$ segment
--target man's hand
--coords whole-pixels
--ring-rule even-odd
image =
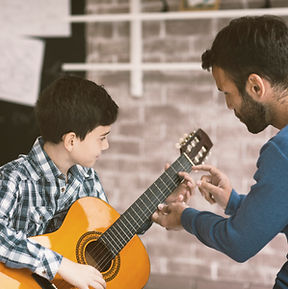
[[[212,204],[217,203],[224,209],[226,209],[232,190],[232,187],[229,180],[227,176],[219,170],[213,166],[209,165],[199,165],[192,167],[192,170],[203,171],[209,172],[209,175],[204,175],[201,177],[201,181],[197,181],[197,185],[201,193],[208,202]]]
[[[183,228],[181,224],[181,217],[183,210],[189,206],[184,202],[173,202],[167,205],[161,204],[159,205],[157,210],[152,216],[152,220],[160,225],[164,227],[168,230],[179,230]]]
[[[91,288],[100,289],[106,289],[106,283],[101,273],[95,268],[89,265],[79,264],[71,261],[63,257],[61,264],[59,268],[58,273],[65,281],[79,289],[87,289]]]

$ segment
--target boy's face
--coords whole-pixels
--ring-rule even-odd
[[[81,141],[79,137],[73,146],[73,150],[71,152],[72,161],[76,164],[79,164],[85,167],[93,167],[100,156],[102,151],[108,149],[109,145],[107,137],[111,130],[111,126],[98,126],[92,131],[87,134],[84,140]]]

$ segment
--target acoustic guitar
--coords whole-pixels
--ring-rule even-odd
[[[88,264],[97,268],[103,275],[107,283],[107,289],[125,289],[129,288],[142,289],[148,281],[150,270],[149,258],[144,246],[136,233],[147,222],[160,203],[164,202],[171,192],[181,183],[182,179],[177,173],[181,171],[189,172],[192,166],[202,163],[212,146],[212,142],[203,130],[199,129],[184,138],[181,144],[180,151],[180,157],[120,216],[109,204],[95,197],[87,197],[77,200],[70,208],[60,228],[55,232],[30,238],[71,260],[83,264]],[[69,289],[74,287],[66,282],[57,273],[52,282],[26,269],[10,269],[0,262],[0,289]]]

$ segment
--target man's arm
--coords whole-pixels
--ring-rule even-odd
[[[239,208],[236,204],[237,211],[230,217],[226,218],[207,211],[199,211],[193,208],[189,208],[181,203],[171,204],[155,213],[154,220],[164,226],[171,229],[182,227],[195,236],[206,245],[224,253],[239,262],[243,262],[253,256],[278,234],[288,223],[288,217],[287,213],[288,207],[287,189],[288,169],[288,161],[277,148],[271,144],[260,157],[259,166],[255,176],[256,184],[251,187],[251,190],[244,199],[238,199],[242,202]]]

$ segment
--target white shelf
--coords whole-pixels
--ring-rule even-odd
[[[67,71],[130,71],[134,68],[132,63],[66,63],[61,67]],[[139,66],[142,71],[159,71],[163,70],[167,71],[168,70],[173,71],[177,70],[180,71],[197,70],[195,71],[201,70],[201,63],[196,62],[184,63],[161,63],[141,63]]]
[[[131,22],[130,29],[130,63],[64,63],[61,68],[65,71],[131,71],[130,81],[131,93],[134,96],[139,97],[143,95],[143,85],[142,81],[143,75],[143,71],[177,71],[200,70],[202,65],[199,63],[142,63],[142,21],[174,20],[205,19],[216,18],[233,18],[237,17],[269,14],[281,16],[288,16],[288,8],[247,9],[227,10],[190,11],[171,12],[151,13],[141,13],[141,0],[130,0],[130,13],[121,14],[83,15],[73,15],[66,18],[64,20],[72,23],[113,22]]]
[[[288,8],[265,8],[261,9],[243,9],[221,10],[197,11],[186,11],[172,12],[150,13],[140,13],[134,14],[130,13],[116,14],[104,14],[100,15],[96,14],[84,15],[73,15],[69,16],[64,20],[73,23],[80,23],[103,22],[122,22],[135,20],[146,21],[173,20],[201,19],[214,18],[231,18],[243,16],[247,16],[269,14],[275,15],[282,16],[288,15]]]

